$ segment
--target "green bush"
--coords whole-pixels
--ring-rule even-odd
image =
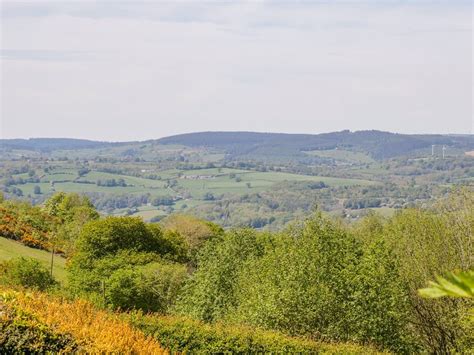
[[[199,259],[198,268],[186,286],[177,304],[176,313],[208,322],[223,321],[244,324],[270,330],[276,330],[292,336],[296,335],[343,341],[352,341],[369,344],[397,351],[414,350],[409,328],[407,313],[408,301],[398,273],[398,265],[382,243],[376,243],[366,248],[348,230],[318,215],[277,235],[259,234],[251,230],[233,231],[205,246]]]
[[[123,310],[140,309],[144,311],[151,311],[155,312],[166,313],[173,304],[187,275],[185,267],[181,265],[173,264],[168,264],[152,263],[139,268],[134,268],[128,267],[116,270],[107,280],[105,284],[105,296],[107,304],[116,309],[118,308]]]
[[[474,226],[474,194],[466,189],[461,189],[451,194],[445,199],[438,201],[432,209],[404,209],[386,221],[373,215],[366,218],[354,229],[360,240],[364,240],[366,247],[375,241],[382,240],[397,261],[400,278],[399,284],[405,289],[404,296],[408,301],[409,307],[407,316],[411,327],[411,332],[417,339],[424,349],[431,353],[461,353],[472,352],[472,348],[466,348],[465,343],[474,343],[474,333],[465,321],[470,311],[470,305],[466,300],[456,299],[443,299],[429,300],[419,296],[418,289],[426,287],[426,281],[454,270],[465,271],[474,268],[474,245],[472,241]]]
[[[128,250],[136,252],[158,252],[162,246],[160,244],[160,236],[150,230],[144,222],[140,218],[126,217],[107,217],[105,218],[87,223],[81,231],[77,245],[79,253],[83,254],[90,259],[98,259],[108,255],[116,253],[122,250]]]
[[[350,344],[331,344],[321,343],[302,338],[289,337],[277,332],[267,331],[241,326],[229,326],[221,323],[215,324],[208,324],[182,317],[161,317],[150,315],[145,316],[140,313],[134,313],[130,315],[131,323],[148,335],[152,335],[162,346],[174,352],[197,353],[239,353],[243,354],[262,353],[302,353],[353,354],[373,354],[377,353],[374,349]]]
[[[155,307],[147,309],[151,311],[156,311],[165,314],[171,310],[183,288],[185,282],[189,276],[185,265],[173,263],[151,263],[146,265],[139,267],[140,272],[144,275],[141,287],[150,290],[152,296],[148,301],[149,305],[152,301]],[[142,308],[143,310],[147,310],[146,308]]]
[[[168,231],[163,232],[159,225],[145,224],[140,218],[124,217],[108,217],[100,220],[89,222],[80,233],[75,254],[68,266],[69,289],[72,294],[82,296],[94,301],[103,303],[115,309],[141,309],[147,311],[166,312],[172,305],[187,275],[185,266],[173,263],[176,261],[186,261],[188,253],[186,243],[179,233]]]
[[[0,265],[0,279],[3,284],[27,287],[42,290],[49,288],[56,284],[56,282],[53,278],[48,270],[38,261],[32,258],[28,258],[20,257],[4,262]]]
[[[251,229],[243,229],[231,231],[208,241],[200,252],[198,260],[198,267],[187,283],[177,303],[176,310],[180,314],[206,321],[211,321],[222,319],[229,309],[235,306],[237,285],[236,281],[238,276],[248,259],[262,254],[266,243],[267,234],[261,234]]]

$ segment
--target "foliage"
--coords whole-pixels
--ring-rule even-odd
[[[356,228],[357,235],[367,243],[381,239],[393,253],[398,263],[401,279],[409,301],[409,313],[408,318],[412,328],[422,346],[432,352],[462,352],[466,350],[462,344],[473,337],[473,333],[465,324],[464,320],[469,312],[470,307],[464,300],[439,298],[433,301],[419,296],[418,290],[426,285],[426,281],[454,270],[468,270],[474,268],[474,246],[472,242],[472,232],[474,228],[474,194],[469,189],[460,189],[455,191],[447,198],[439,201],[432,210],[416,208],[402,210],[386,222],[373,215]]]
[[[84,212],[81,219],[61,208],[61,198],[43,209],[17,202],[3,201],[2,206],[9,221],[3,224],[14,238],[35,231],[41,231],[49,244],[59,246],[58,233],[62,225],[70,225],[73,245],[68,263],[70,296],[87,299],[113,310],[139,310],[177,316],[160,318],[157,314],[133,321],[148,334],[152,334],[172,348],[193,351],[247,351],[262,349],[278,350],[269,345],[265,333],[285,352],[287,336],[301,336],[325,342],[356,343],[396,352],[469,353],[474,347],[473,324],[468,322],[473,300],[456,297],[438,297],[431,299],[420,297],[418,290],[439,275],[447,275],[434,284],[429,294],[439,296],[457,293],[472,294],[471,275],[473,267],[474,194],[467,188],[453,191],[449,196],[426,208],[408,208],[384,218],[372,212],[355,225],[345,225],[342,220],[330,220],[319,212],[277,233],[265,232],[247,228],[222,231],[220,227],[182,215],[165,219],[163,223],[147,224],[138,218],[128,217],[95,218],[90,206],[71,197],[68,209]],[[256,192],[245,197],[245,201],[264,201],[265,209],[277,213],[291,203],[267,194]],[[10,284],[34,285],[30,280],[40,268],[24,263],[10,268],[4,263],[4,281],[13,279],[6,271],[20,269],[24,278]],[[331,190],[323,187],[318,193],[323,196]],[[360,195],[370,194],[369,189],[360,188]],[[228,207],[221,203],[219,213]],[[275,341],[273,331],[281,332]],[[259,221],[261,216],[255,215],[252,220]],[[458,270],[455,275],[449,274],[450,270]],[[246,327],[259,330],[252,333]]]
[[[188,258],[194,263],[198,250],[203,246],[205,242],[212,238],[223,234],[223,229],[219,226],[213,223],[204,221],[191,216],[179,214],[173,214],[160,222],[166,232],[167,231],[177,233],[183,237],[187,245],[188,251]]]
[[[36,259],[20,257],[0,263],[0,282],[9,285],[21,286],[41,290],[45,290],[55,285],[56,281],[52,277],[47,269],[38,261]]]
[[[53,222],[52,218],[39,208],[26,203],[7,201],[3,201],[0,206],[0,236],[18,241],[25,245],[35,248],[47,250],[51,248],[51,234]]]
[[[78,350],[78,345],[69,334],[59,333],[52,328],[40,322],[30,314],[24,312],[14,307],[7,307],[0,298],[0,348],[3,353],[27,353],[74,352]]]
[[[243,353],[247,354],[258,353],[309,353],[334,354],[338,353],[351,354],[373,354],[377,353],[373,348],[347,344],[333,344],[317,342],[303,338],[289,337],[277,332],[268,331],[242,326],[230,326],[222,323],[212,324],[206,324],[199,321],[181,317],[146,315],[135,313],[130,315],[130,320],[132,324],[140,329],[146,334],[151,335],[165,347],[172,352],[199,353]]]
[[[160,226],[156,224],[148,224],[147,227],[153,234],[158,240],[158,248],[157,252],[164,258],[178,262],[185,262],[189,260],[190,248],[185,236],[184,236],[179,232],[175,230],[165,230]]]
[[[73,294],[80,295],[89,294],[94,299],[115,309],[119,308],[126,310],[137,308],[147,311],[166,312],[173,304],[184,281],[187,276],[187,272],[184,266],[170,262],[171,260],[186,261],[187,250],[183,240],[179,234],[167,231],[163,232],[158,225],[147,225],[138,218],[126,217],[109,217],[104,219],[90,222],[83,228],[77,243],[77,251],[71,260],[69,267],[69,288]]]
[[[63,222],[69,222],[75,219],[76,209],[81,208],[85,209],[89,215],[89,219],[97,219],[99,216],[94,207],[90,201],[86,196],[75,194],[67,194],[63,192],[59,192],[54,195],[47,200],[44,205],[44,209],[49,215],[57,217]]]
[[[418,290],[422,297],[432,298],[436,298],[449,296],[449,297],[472,298],[474,297],[474,271],[467,271],[469,272],[453,273],[449,273],[444,277],[437,276],[437,282],[429,282],[430,287]]]
[[[217,238],[210,240],[203,248],[198,259],[198,267],[186,285],[177,303],[177,312],[202,320],[209,321],[221,319],[236,302],[237,278],[247,259],[263,252],[265,235],[257,233],[250,229],[230,231]]]
[[[128,267],[119,269],[112,273],[105,286],[105,301],[113,308],[126,310],[135,309],[141,309],[147,311],[166,313],[173,304],[187,275],[185,267],[177,264],[167,264],[153,263],[145,266],[146,270]]]
[[[160,240],[160,236],[157,232],[157,229],[150,230],[144,222],[140,218],[124,217],[107,217],[104,219],[90,222],[84,226],[80,234],[77,244],[78,252],[93,260],[124,250],[130,250],[136,252],[157,252],[161,249]]]
[[[67,194],[60,192],[54,195],[45,202],[44,209],[49,215],[57,218],[57,223],[54,224],[54,239],[53,241],[55,248],[61,247],[68,254],[73,254],[76,241],[83,226],[89,221],[98,219],[99,215],[90,201],[86,196],[75,194]]]
[[[82,226],[88,221],[99,217],[98,213],[90,202],[86,197],[75,194],[58,193],[50,198],[42,208],[25,203],[14,201],[3,201],[0,206],[0,236],[19,241],[23,244],[31,247],[48,250],[54,249],[57,253],[72,253],[75,240]]]
[[[5,290],[1,298],[6,307],[13,308],[22,314],[25,313],[33,317],[43,324],[54,329],[62,334],[70,334],[85,353],[146,353],[161,354],[165,352],[155,340],[146,336],[140,331],[133,328],[128,324],[121,320],[119,316],[108,312],[95,309],[90,303],[80,300],[72,302],[56,297],[37,292],[29,293]]]
[[[212,241],[204,247],[198,261],[198,269],[191,277],[177,303],[176,312],[208,322],[215,321],[227,321],[282,331],[291,335],[306,335],[319,338],[369,343],[399,351],[406,351],[414,346],[409,334],[407,319],[407,299],[401,286],[396,261],[381,242],[364,250],[358,241],[341,227],[317,215],[305,222],[277,235],[261,234],[248,230],[230,232],[221,238]]]
[[[342,228],[317,215],[306,221],[303,226],[297,226],[281,236],[274,246],[268,248],[264,256],[258,259],[251,260],[239,278],[238,306],[227,315],[231,319],[261,327],[280,330],[290,334],[309,335],[317,337],[376,344],[397,351],[405,351],[413,345],[410,339],[406,315],[407,303],[400,282],[396,262],[381,242],[364,250],[356,240]]]

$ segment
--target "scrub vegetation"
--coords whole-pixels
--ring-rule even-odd
[[[275,232],[248,227],[225,229],[214,223],[183,214],[174,214],[152,224],[131,216],[101,216],[87,197],[74,194],[57,193],[38,206],[14,200],[3,200],[0,205],[0,242],[1,326],[0,347],[6,351],[62,351],[159,353],[164,352],[238,352],[403,353],[468,353],[473,351],[474,338],[470,313],[473,305],[470,297],[440,297],[453,294],[449,283],[468,293],[473,266],[474,192],[469,188],[457,188],[431,205],[401,209],[389,217],[372,212],[352,223],[317,210]],[[46,261],[46,256],[53,256],[53,273]],[[431,285],[431,291],[418,291]]]

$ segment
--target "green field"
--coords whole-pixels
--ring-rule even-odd
[[[27,247],[15,241],[1,237],[0,238],[0,260],[8,260],[19,257],[29,257],[37,260],[49,270],[51,261],[51,253],[45,251]],[[57,255],[54,256],[53,276],[62,283],[66,283],[66,273],[65,269],[66,259]]]
[[[34,186],[40,186],[42,194],[49,194],[60,191],[81,193],[88,192],[111,194],[144,194],[148,193],[152,196],[178,195],[177,191],[187,192],[195,199],[201,199],[208,191],[216,195],[227,194],[235,194],[240,195],[267,190],[277,183],[284,181],[321,181],[331,187],[363,185],[361,186],[374,185],[374,181],[358,179],[351,179],[303,175],[281,172],[258,172],[245,170],[225,168],[211,168],[207,169],[187,170],[170,169],[157,172],[157,175],[161,176],[162,180],[155,180],[139,177],[117,174],[96,171],[92,171],[79,178],[75,169],[58,169],[42,177],[41,183],[28,183],[15,186],[22,190],[24,195],[34,195]],[[95,183],[100,180],[112,180],[123,179],[128,186],[99,186]],[[177,180],[177,185],[171,190],[166,187],[167,180]],[[231,179],[231,174],[237,176]]]
[[[309,155],[316,156],[325,158],[329,158],[333,159],[337,161],[341,161],[349,163],[364,164],[368,164],[376,162],[369,155],[361,152],[356,152],[347,150],[337,149],[330,150],[317,150],[304,152]]]
[[[263,172],[223,167],[186,170],[176,168],[159,170],[158,166],[152,164],[132,170],[136,174],[141,176],[118,174],[94,170],[94,168],[83,176],[79,176],[78,170],[74,165],[56,162],[54,167],[50,168],[47,173],[40,175],[40,183],[30,183],[13,185],[21,189],[25,197],[32,196],[45,198],[56,192],[77,193],[90,193],[101,194],[99,198],[122,199],[126,196],[143,196],[148,195],[146,203],[132,207],[103,209],[102,212],[114,215],[133,215],[148,221],[155,217],[165,216],[171,213],[180,212],[185,213],[201,206],[206,208],[222,199],[240,198],[244,196],[273,190],[277,184],[288,182],[322,182],[332,188],[376,185],[381,182],[364,179],[345,178],[305,175],[285,172],[269,171]],[[154,199],[168,197],[173,199],[173,203],[169,206],[152,206]],[[113,180],[117,182],[121,178],[127,186],[100,186],[96,184],[99,180],[103,182]],[[28,174],[16,174],[14,178],[28,179]],[[39,186],[41,190],[41,195],[34,195],[34,186]],[[150,174],[156,175],[160,179],[149,179]],[[129,167],[133,169],[133,162]]]
[[[353,186],[357,185],[366,186],[375,184],[375,181],[356,179],[350,179],[316,176],[302,175],[280,172],[257,172],[233,169],[205,169],[201,170],[186,171],[185,176],[193,176],[193,179],[187,179],[183,177],[178,180],[178,185],[182,186],[191,193],[193,198],[202,198],[206,192],[210,192],[214,194],[224,194],[231,193],[240,195],[250,193],[263,191],[271,188],[274,184],[285,181],[302,181],[317,182],[322,181],[327,185],[332,187],[343,186]],[[237,182],[235,178],[230,178],[230,173],[234,173],[241,181]],[[207,177],[203,179],[199,179],[195,176]],[[246,184],[249,183],[250,187]]]

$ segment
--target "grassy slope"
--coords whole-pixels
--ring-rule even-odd
[[[80,193],[85,192],[99,192],[111,194],[142,194],[149,193],[153,196],[175,195],[170,190],[165,188],[165,179],[176,179],[179,186],[190,192],[193,198],[201,199],[206,192],[217,194],[233,193],[241,195],[248,193],[264,191],[270,188],[276,183],[283,181],[322,181],[330,186],[336,186],[373,185],[374,181],[358,179],[351,179],[316,176],[311,176],[280,172],[259,172],[227,168],[221,169],[211,168],[207,169],[180,171],[175,169],[158,172],[164,180],[155,180],[116,174],[93,171],[78,179],[82,181],[92,181],[123,178],[129,186],[125,187],[107,187],[94,184],[82,184],[72,182],[77,177],[72,170],[58,169],[52,174],[48,174],[44,176],[41,183],[29,183],[16,186],[22,189],[25,195],[29,194],[33,195],[33,189],[35,185],[39,185],[43,194],[48,194],[53,192],[51,185],[48,181],[69,180],[69,181],[55,183],[54,187],[55,191],[74,192]],[[232,173],[241,178],[240,183],[229,177]],[[206,179],[195,179],[195,176],[209,177]],[[189,178],[178,178],[180,173]],[[251,183],[251,188],[247,187],[247,183]]]
[[[30,257],[36,259],[49,269],[51,260],[51,254],[47,251],[35,249],[25,246],[15,241],[1,237],[0,238],[0,261],[7,260],[18,257]],[[53,272],[53,276],[63,284],[66,280],[66,275],[65,266],[66,260],[62,257],[55,255],[54,260]]]
[[[339,161],[343,161],[347,162],[352,163],[366,164],[375,162],[373,158],[372,158],[367,154],[360,152],[356,152],[347,150],[337,149],[330,150],[321,150],[309,151],[305,152],[306,154],[326,158],[331,158]]]

